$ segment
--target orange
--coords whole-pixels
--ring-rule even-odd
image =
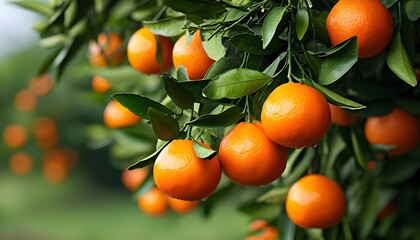
[[[50,149],[58,145],[59,141],[59,136],[57,126],[54,120],[49,117],[38,117],[34,122],[33,127],[35,140],[36,140],[39,146],[45,149]]]
[[[331,123],[335,125],[342,126],[350,126],[354,124],[358,119],[358,117],[347,111],[339,107],[332,104],[329,104],[330,109],[331,113]]]
[[[302,84],[289,82],[281,85],[272,91],[264,103],[262,108],[261,119],[263,128],[267,136],[276,143],[286,147],[293,148],[311,147],[318,143],[329,129],[331,121],[331,114],[328,103],[322,94],[313,88]]]
[[[155,162],[153,171],[155,183],[160,190],[170,197],[190,201],[200,200],[209,196],[215,191],[221,178],[221,168],[217,155],[210,159],[202,159],[196,156],[193,146],[193,140],[172,140],[161,152],[158,156]],[[207,145],[203,144],[202,145],[209,148]]]
[[[22,89],[17,92],[14,99],[14,106],[21,111],[26,112],[32,111],[36,106],[37,104],[37,99],[34,93],[32,92],[28,89]]]
[[[172,198],[168,196],[167,199],[169,205],[173,211],[180,214],[184,214],[189,212],[196,208],[196,207],[199,203],[199,201],[186,201],[174,198]]]
[[[89,41],[89,59],[92,66],[98,67],[109,66],[113,66],[117,65],[121,63],[125,56],[124,46],[123,45],[124,43],[119,33],[110,33],[108,34],[104,33],[99,34],[97,42],[93,41]]]
[[[265,134],[260,122],[247,123],[243,122],[238,124],[225,135],[222,139],[219,148],[219,158],[224,174],[233,181],[242,185],[259,186],[268,184],[280,177],[286,167],[287,155],[287,148],[279,145],[269,139]]]
[[[54,185],[57,185],[63,182],[67,177],[68,176],[69,164],[67,157],[64,153],[64,152],[56,150],[48,150],[48,151],[44,153],[43,157],[42,168],[44,176],[47,181],[48,182]]]
[[[256,219],[250,223],[250,235],[246,236],[246,240],[277,240],[278,238],[278,231],[275,227],[271,226],[269,226],[267,222],[264,220],[260,219]]]
[[[136,168],[138,169],[128,170],[124,169],[122,172],[121,177],[122,182],[124,187],[129,190],[133,191],[137,190],[146,179],[150,171],[149,168]]]
[[[127,50],[127,56],[130,64],[134,68],[143,73],[148,74],[157,74],[167,70],[171,67],[172,61],[172,55],[171,55],[173,46],[171,42],[168,38],[161,36],[155,36],[148,28],[142,27],[133,34],[130,39],[128,43]]]
[[[106,79],[100,76],[96,76],[98,75],[94,76],[93,75],[92,82],[92,89],[96,92],[100,93],[104,93],[110,90],[112,87],[111,83]]]
[[[397,211],[397,204],[395,200],[394,200],[390,202],[382,209],[380,211],[377,218],[381,221],[382,220],[383,220],[391,214]]]
[[[31,78],[28,84],[28,87],[32,93],[33,93],[37,96],[44,96],[50,92],[53,86],[53,80],[51,76],[45,73],[35,77]]]
[[[268,226],[268,224],[266,220],[260,219],[256,219],[252,221],[249,225],[249,230],[250,232],[254,232],[258,231],[267,226]]]
[[[198,29],[193,35],[190,42],[187,44],[187,37],[188,36],[184,35],[178,39],[174,46],[172,55],[174,66],[177,70],[181,65],[186,69],[188,77],[192,80],[197,80],[203,78],[210,67],[215,61],[209,57],[205,51],[203,47],[200,32]]]
[[[21,176],[25,175],[31,171],[33,165],[33,161],[31,157],[27,154],[23,152],[17,152],[10,157],[9,164],[10,170],[17,175]]]
[[[360,58],[366,58],[376,55],[384,50],[389,44],[392,38],[393,32],[393,20],[390,13],[380,0],[339,0],[336,4],[330,11],[326,20],[326,25],[332,46],[338,44],[354,36],[357,36],[358,48],[358,54]]]
[[[336,182],[325,176],[317,174],[311,174],[300,179],[291,186],[286,198],[286,211],[292,222],[301,227],[306,228],[329,228],[340,222],[346,210],[346,200],[342,189]]]
[[[145,193],[141,196],[138,199],[138,204],[140,209],[145,213],[152,216],[159,216],[165,214],[167,211],[168,205],[166,200],[166,196],[160,190],[156,188],[152,188],[152,189]]]
[[[416,117],[397,108],[396,107],[393,111],[383,116],[369,117],[366,121],[364,130],[365,136],[369,143],[374,144],[382,144],[396,147],[388,153],[391,156],[401,155],[409,152],[416,147],[420,140],[420,126]]]
[[[5,144],[6,145],[11,148],[18,148],[25,144],[27,140],[27,132],[25,128],[21,125],[16,123],[13,123],[6,126],[3,132],[3,140]]]
[[[105,125],[110,128],[118,128],[136,125],[136,124],[140,123],[141,119],[140,117],[133,113],[128,109],[126,108],[117,101],[115,100],[111,100],[113,101],[109,102],[104,111],[104,115],[103,116]]]

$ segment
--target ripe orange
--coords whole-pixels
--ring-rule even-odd
[[[391,15],[387,9],[380,0],[339,0],[329,13],[326,22],[326,26],[332,45],[335,45],[354,36],[357,36],[358,46],[358,53],[360,58],[365,58],[373,56],[383,51],[389,44],[392,38],[393,32],[393,20]]]
[[[152,216],[159,216],[165,214],[167,211],[168,205],[166,200],[166,196],[160,190],[156,188],[152,188],[152,189],[145,193],[141,196],[138,199],[138,205],[141,210],[145,213]]]
[[[37,104],[37,99],[34,93],[32,92],[28,89],[20,89],[16,94],[14,100],[14,106],[21,111],[26,112],[32,111],[36,106]]]
[[[317,144],[329,129],[331,121],[331,114],[328,103],[322,94],[313,88],[302,84],[289,82],[281,85],[272,91],[264,103],[262,109],[261,119],[263,128],[267,136],[276,143],[286,147],[293,148],[311,147]]]
[[[67,177],[68,176],[69,164],[67,157],[64,153],[65,152],[54,150],[48,150],[48,151],[44,153],[43,157],[42,168],[45,179],[50,183],[54,185],[57,185],[63,182]]]
[[[100,76],[95,75],[92,79],[92,89],[96,92],[100,93],[104,93],[110,90],[112,87],[111,83],[106,79]]]
[[[105,125],[110,128],[118,128],[136,125],[136,124],[140,123],[141,119],[140,117],[133,113],[122,105],[117,101],[115,100],[111,100],[113,101],[109,102],[104,111],[104,115],[103,116]]]
[[[171,42],[168,38],[161,36],[155,36],[148,28],[142,27],[133,34],[128,42],[127,51],[128,60],[132,66],[139,71],[146,74],[157,74],[167,70],[171,67],[172,63],[172,55],[171,55],[173,46]],[[159,56],[156,55],[159,53]]]
[[[25,128],[21,125],[16,123],[13,123],[6,126],[3,132],[3,140],[5,144],[6,145],[11,148],[18,148],[25,144],[27,140],[27,132]]]
[[[256,219],[250,223],[250,235],[246,236],[246,240],[277,240],[278,238],[278,231],[275,227],[271,226],[269,226],[267,222],[264,220],[260,219]]]
[[[188,76],[191,80],[197,80],[203,78],[210,67],[215,61],[209,57],[205,51],[203,47],[200,32],[199,30],[194,33],[190,41],[187,45],[187,39],[186,35],[184,35],[178,39],[174,46],[172,55],[174,66],[177,70],[180,65],[181,65],[186,69]]]
[[[193,210],[199,203],[199,201],[186,201],[174,198],[172,198],[168,196],[167,199],[169,205],[173,211],[180,214],[184,214],[189,212]]]
[[[147,168],[136,168],[138,169],[128,170],[123,170],[122,172],[121,179],[124,187],[129,190],[133,191],[137,190],[146,179],[151,169]]]
[[[89,41],[89,59],[91,64],[96,67],[110,66],[114,66],[120,64],[125,57],[125,53],[123,43],[124,43],[119,33],[108,33],[110,34],[103,33],[99,34],[97,42],[93,41]]]
[[[354,124],[358,119],[358,117],[347,111],[346,110],[336,106],[332,104],[329,104],[330,109],[331,113],[331,123],[340,126],[350,126]]]
[[[416,147],[420,140],[420,124],[416,117],[397,108],[396,107],[393,111],[383,116],[371,117],[368,118],[365,123],[365,136],[369,143],[374,144],[381,144],[395,146],[395,148],[388,153],[391,156],[401,155],[409,152]]]
[[[211,159],[202,159],[197,157],[193,148],[193,140],[173,140],[164,148],[155,161],[153,173],[155,182],[158,188],[167,195],[171,197],[183,200],[192,201],[200,200],[209,196],[215,191],[221,178],[221,168],[217,155]],[[204,144],[202,146],[209,147]]]
[[[9,167],[12,172],[17,175],[21,176],[25,175],[31,171],[33,165],[33,161],[30,155],[27,154],[23,152],[18,152],[14,154],[10,157],[9,163]]]
[[[49,117],[38,117],[34,122],[33,126],[34,136],[39,146],[45,149],[50,149],[58,145],[59,141],[59,135],[58,131],[57,126],[54,120]]]
[[[37,96],[44,96],[50,92],[53,86],[53,81],[52,77],[48,74],[45,73],[38,76],[36,76],[29,80],[28,87],[32,93],[33,93]]]
[[[269,139],[265,134],[260,122],[247,123],[243,122],[237,125],[226,134],[222,139],[219,148],[219,158],[224,174],[236,183],[244,185],[257,186],[268,184],[280,177],[286,167],[287,155],[287,148],[279,145]]]
[[[346,210],[346,200],[342,189],[336,182],[325,176],[317,174],[311,174],[300,179],[291,186],[286,198],[286,211],[292,222],[301,227],[306,228],[328,228],[333,226],[340,222]]]

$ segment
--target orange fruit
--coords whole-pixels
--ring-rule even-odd
[[[346,200],[342,189],[336,182],[325,176],[317,174],[311,174],[300,179],[291,186],[286,198],[286,211],[291,221],[297,225],[304,228],[329,228],[340,222],[346,210]]]
[[[122,182],[124,187],[129,190],[133,191],[137,190],[146,179],[150,171],[149,168],[136,168],[138,169],[128,170],[124,169],[122,172],[121,177]]]
[[[156,188],[152,188],[152,189],[145,193],[141,196],[138,199],[138,205],[141,210],[145,213],[152,216],[159,216],[165,214],[167,211],[168,205],[165,194],[160,191],[160,190]]]
[[[184,214],[189,212],[196,208],[196,207],[199,203],[199,201],[186,201],[174,198],[172,198],[168,196],[167,199],[169,205],[173,211],[180,214]]]
[[[153,171],[155,183],[160,190],[170,197],[190,201],[200,200],[209,196],[215,191],[221,178],[221,168],[217,155],[211,159],[202,159],[196,156],[193,146],[193,140],[172,140],[161,152],[158,156],[155,162]],[[207,145],[203,144],[202,145],[209,148]]]
[[[275,227],[271,226],[269,226],[267,222],[264,220],[260,219],[256,219],[250,223],[250,235],[246,236],[246,240],[277,240],[278,238],[278,231]]]
[[[14,106],[21,111],[26,112],[32,111],[36,106],[37,104],[37,99],[34,93],[32,92],[28,89],[22,89],[17,92],[14,98]]]
[[[3,132],[3,140],[5,144],[6,145],[11,148],[18,148],[25,144],[27,140],[27,132],[25,128],[21,125],[16,123],[13,123],[6,126]]]
[[[68,176],[69,164],[68,160],[64,152],[55,150],[48,150],[48,151],[44,153],[43,158],[42,166],[43,174],[46,180],[50,183],[54,185],[57,185],[63,182],[67,177]]]
[[[33,77],[29,82],[28,85],[29,90],[37,96],[44,96],[50,92],[53,86],[53,81],[52,77],[48,74],[45,73],[38,76]]]
[[[136,124],[140,123],[141,119],[140,117],[133,113],[128,109],[126,108],[117,101],[115,100],[111,100],[113,101],[109,102],[104,111],[104,115],[103,116],[105,125],[110,128],[118,128],[136,125]]]
[[[197,80],[203,78],[210,67],[215,61],[209,57],[205,51],[203,47],[200,32],[198,29],[193,35],[189,43],[187,45],[187,37],[188,36],[184,35],[178,39],[174,46],[172,55],[174,66],[177,70],[180,65],[181,65],[186,69],[188,77],[192,80]]]
[[[247,123],[243,122],[238,124],[227,133],[222,139],[219,148],[219,158],[224,174],[236,183],[243,185],[257,186],[269,184],[281,176],[286,166],[287,156],[287,148],[276,144],[267,137],[260,122]]]
[[[376,55],[384,50],[389,44],[392,38],[393,32],[393,20],[390,13],[380,0],[339,0],[329,13],[326,20],[326,26],[332,45],[338,44],[354,36],[357,36],[358,48],[358,54],[360,58],[366,58]]]
[[[390,202],[382,209],[381,209],[378,215],[378,220],[383,220],[391,214],[397,211],[397,204],[395,200],[394,200]]]
[[[34,136],[39,146],[45,149],[50,149],[58,145],[59,141],[59,135],[58,131],[57,126],[54,120],[49,117],[38,117],[34,122],[33,126]]]
[[[340,126],[350,126],[354,124],[358,119],[358,117],[347,111],[346,110],[332,104],[329,104],[330,109],[331,113],[331,123]]]
[[[119,33],[110,33],[108,34],[104,33],[99,34],[97,42],[93,41],[89,41],[89,59],[92,66],[98,67],[109,66],[113,66],[117,65],[121,63],[125,56],[124,46],[123,45],[124,43]]]
[[[254,232],[258,231],[267,226],[268,226],[268,224],[266,220],[260,219],[256,219],[252,221],[251,222],[249,225],[249,230],[250,232]]]
[[[401,155],[409,152],[416,147],[420,140],[420,124],[416,117],[397,108],[394,109],[394,110],[384,116],[370,117],[366,120],[364,131],[367,141],[372,144],[382,144],[396,147],[388,153],[391,156]]]
[[[100,76],[95,75],[92,79],[92,89],[96,92],[100,93],[104,93],[110,90],[112,87],[111,83],[106,79]]]
[[[127,56],[130,64],[134,68],[143,73],[148,74],[157,74],[167,70],[171,67],[172,63],[172,55],[171,55],[173,46],[171,42],[168,38],[161,36],[157,36],[152,33],[148,28],[142,27],[133,34],[130,39],[128,43],[127,50]],[[156,55],[159,53],[159,56]]]
[[[294,148],[310,147],[316,145],[322,138],[329,129],[331,121],[331,114],[328,103],[322,94],[313,88],[302,84],[289,82],[281,85],[272,91],[262,106],[261,120],[263,128],[267,136],[273,141],[285,147]]]
[[[33,166],[33,161],[31,157],[27,154],[23,152],[18,152],[14,154],[10,157],[9,163],[9,167],[12,172],[17,175],[21,176],[25,175],[30,172]]]

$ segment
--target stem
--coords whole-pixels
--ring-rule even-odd
[[[292,82],[292,65],[291,67],[292,61],[292,46],[291,41],[292,43],[292,36],[291,38],[292,32],[292,21],[289,22],[288,43],[287,57],[288,67],[288,73],[287,75],[289,82]]]
[[[246,98],[246,109],[248,118],[247,122],[250,123],[252,123],[251,105],[250,102],[249,95],[247,95]]]
[[[318,46],[317,41],[316,32],[314,23],[313,19],[313,15],[311,10],[310,5],[308,2],[308,0],[305,0],[305,4],[306,3],[309,15],[309,20],[311,24],[312,31],[314,36],[315,44],[315,51],[318,51],[317,44]]]

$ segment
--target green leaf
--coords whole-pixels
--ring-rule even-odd
[[[136,160],[134,164],[131,165],[126,169],[130,170],[138,168],[140,168],[153,164],[162,150],[171,142],[169,141],[167,141],[164,145],[160,146],[162,147],[160,148],[148,156],[142,159]]]
[[[418,0],[408,0],[404,5],[407,16],[411,21],[416,21],[420,16],[420,1]]]
[[[412,86],[416,86],[417,82],[414,68],[408,56],[408,54],[403,45],[401,41],[401,35],[399,32],[393,39],[390,49],[387,56],[387,62],[390,69],[400,78],[408,84]]]
[[[380,197],[379,190],[378,186],[374,185],[369,189],[368,188],[368,193],[366,199],[364,199],[360,213],[361,213],[359,218],[357,222],[359,231],[359,239],[367,239],[376,220],[378,212],[380,210],[378,206]]]
[[[241,64],[241,59],[243,54],[240,50],[240,49],[234,47],[230,47],[227,51],[226,55],[214,63],[213,64],[207,72],[204,78],[209,79],[211,79],[218,75],[223,73],[231,69],[239,67]]]
[[[207,148],[202,145],[196,141],[194,141],[193,144],[193,148],[197,156],[198,157],[202,159],[211,159],[218,153],[212,149]]]
[[[179,82],[179,84],[183,86],[191,92],[193,93],[194,97],[196,102],[200,102],[204,101],[204,97],[202,96],[202,92],[205,87],[207,86],[210,81],[211,80],[201,80],[197,81],[189,81]]]
[[[198,118],[187,123],[189,125],[196,126],[202,128],[210,128],[208,129],[217,128],[221,128],[229,126],[236,123],[247,115],[244,113],[242,108],[238,107],[232,107],[218,114],[208,114],[201,116]]]
[[[263,45],[262,46],[264,50],[270,43],[274,36],[278,26],[282,19],[284,14],[288,11],[286,7],[274,7],[268,14],[265,19],[263,23],[262,32]]]
[[[287,53],[288,52],[284,52],[280,54],[279,55],[263,72],[263,73],[269,76],[274,77],[274,76],[276,73],[276,71],[280,63],[285,57]]]
[[[172,140],[178,138],[180,134],[180,131],[179,126],[177,121],[169,115],[164,114],[161,112],[152,108],[148,108],[148,114],[150,118],[154,132],[157,138],[166,141]]]
[[[264,48],[262,44],[261,38],[257,35],[249,33],[245,33],[241,33],[236,35],[232,37],[231,36],[230,42],[235,46],[236,46],[245,52],[257,55],[266,55],[274,53],[279,50],[279,49],[282,45],[282,44],[279,39],[273,40],[269,45]]]
[[[214,99],[221,99],[223,98],[234,99],[248,95],[253,93],[262,87],[270,82],[272,78],[267,75],[255,70],[243,68],[236,68],[215,77],[207,86],[203,91],[206,97]]]
[[[350,41],[348,41],[346,45],[338,51],[331,55],[325,58],[321,65],[319,72],[318,80],[319,84],[324,85],[328,85],[333,83],[343,76],[347,72],[351,69],[352,66],[356,63],[358,59],[357,40],[354,36]]]
[[[344,48],[350,43],[348,42],[354,41],[354,38],[356,37],[353,37],[349,39],[331,47],[325,50],[315,52],[307,50],[309,51],[306,51],[310,54],[318,57],[321,58],[327,57],[336,53],[340,51]]]
[[[210,58],[216,61],[220,59],[226,54],[226,50],[222,43],[222,33],[221,35],[220,33],[213,36],[209,39],[202,42],[205,51]],[[202,33],[205,35],[206,35],[204,32]]]
[[[287,194],[289,190],[289,187],[278,187],[272,189],[260,196],[257,200],[257,202],[262,202],[270,204],[283,204],[286,198]]]
[[[351,130],[351,141],[353,149],[354,155],[356,159],[358,166],[364,170],[367,169],[367,160],[362,148],[360,144],[361,144],[354,130]]]
[[[302,9],[298,10],[295,16],[295,29],[299,40],[302,40],[308,28],[309,22],[309,15],[306,9]]]
[[[142,21],[143,25],[149,29],[154,33],[158,35],[169,37],[172,37],[180,35],[185,31],[181,28],[183,28],[185,23],[185,17],[183,16],[178,16],[180,17],[168,18],[164,19],[155,21]]]
[[[177,79],[182,82],[184,81],[188,81],[189,79],[187,72],[185,67],[181,65],[179,65],[177,71]]]
[[[165,73],[163,76],[164,83],[166,92],[176,105],[182,109],[192,109],[194,104],[194,97],[193,93],[188,90],[187,88],[182,85],[174,78],[169,75],[170,74]]]
[[[199,1],[189,0],[179,0],[175,1],[171,0],[162,0],[163,4],[173,9],[173,10],[187,14],[192,14],[205,18],[210,18],[215,17],[216,14],[221,12],[226,11],[226,10],[220,2],[211,0],[203,0]]]
[[[162,112],[163,113],[172,115],[174,113],[163,105],[157,102],[146,97],[141,96],[136,94],[126,93],[115,93],[117,94],[113,94],[110,96],[119,102],[125,107],[135,114],[145,119],[149,120],[150,118],[148,112],[148,108],[153,108]]]
[[[15,1],[12,1],[10,2],[19,6],[27,9],[41,14],[48,17],[51,17],[54,13],[53,9],[51,7],[44,3],[39,1],[29,0],[19,0]]]
[[[280,233],[279,239],[286,240],[295,240],[296,238],[295,236],[297,228],[295,224],[289,219],[285,211],[283,211],[280,216],[279,224],[278,225],[281,230]]]

